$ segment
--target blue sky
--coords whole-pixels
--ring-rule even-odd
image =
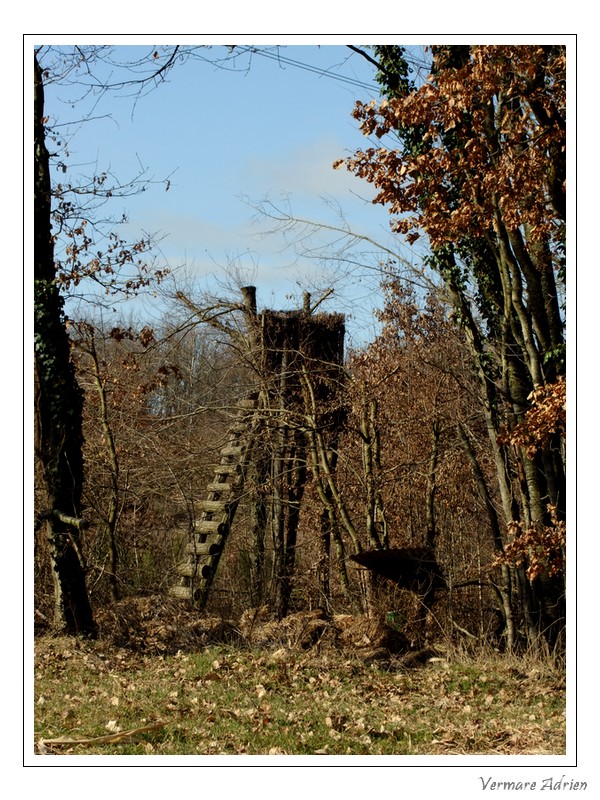
[[[134,103],[131,97],[106,96],[94,110],[95,121],[80,127],[70,140],[71,164],[83,164],[82,173],[109,169],[122,180],[134,175],[141,163],[157,181],[170,175],[170,190],[158,185],[138,197],[112,201],[112,213],[128,212],[129,224],[121,231],[134,237],[139,230],[161,235],[160,254],[187,284],[200,289],[226,277],[227,270],[233,263],[248,282],[257,284],[260,306],[292,307],[305,288],[317,292],[334,284],[335,291],[326,308],[346,312],[350,336],[359,344],[373,335],[372,309],[379,303],[378,274],[366,268],[377,263],[378,254],[361,254],[359,267],[331,274],[332,263],[302,255],[278,234],[263,235],[274,224],[257,218],[254,205],[266,200],[299,216],[337,226],[340,209],[352,228],[388,245],[403,247],[396,237],[390,238],[387,210],[370,202],[375,192],[364,182],[332,165],[333,161],[367,144],[351,114],[356,99],[367,101],[378,96],[372,65],[342,45],[282,47],[281,56],[319,69],[333,71],[358,85],[255,55],[248,71],[221,70],[206,62],[191,60],[174,68],[166,82]],[[47,91],[47,114],[69,121],[75,112],[66,89]],[[127,45],[115,57],[135,57],[136,50]],[[207,52],[207,56],[222,55],[223,46]],[[328,241],[339,237],[325,233],[317,239]],[[242,58],[236,65],[242,69],[248,62]]]

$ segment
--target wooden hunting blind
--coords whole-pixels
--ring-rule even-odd
[[[350,556],[351,560],[378,575],[391,581],[400,588],[408,589],[422,596],[427,596],[438,590],[446,589],[447,585],[433,550],[425,547],[409,547],[366,551]]]
[[[278,616],[284,616],[289,602],[295,559],[295,549],[301,503],[309,469],[310,437],[319,432],[320,441],[332,446],[344,422],[343,375],[345,320],[341,314],[315,313],[306,292],[302,310],[257,312],[255,287],[241,289],[243,301],[236,309],[244,314],[245,340],[251,366],[258,379],[256,386],[239,400],[233,422],[228,431],[214,468],[214,480],[209,483],[199,504],[199,514],[186,549],[186,557],[179,567],[179,581],[170,589],[173,596],[189,601],[200,610],[204,608],[250,472],[269,487],[270,501],[254,514],[257,570],[260,574],[261,536],[263,552],[266,527],[273,533],[273,565],[274,591],[271,600]]]

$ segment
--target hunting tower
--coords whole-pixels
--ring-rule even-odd
[[[309,294],[305,292],[303,309],[290,311],[257,310],[255,286],[242,288],[242,302],[236,308],[243,313],[245,346],[256,383],[238,403],[237,409],[214,468],[214,478],[205,488],[205,498],[199,502],[200,512],[186,548],[186,557],[179,567],[179,581],[171,590],[172,595],[190,602],[201,611],[206,605],[220,559],[228,540],[234,519],[250,473],[254,482],[270,488],[268,494],[259,491],[253,501],[252,522],[254,573],[258,587],[264,564],[266,531],[272,533],[274,585],[270,601],[277,616],[285,616],[290,599],[301,504],[308,475],[324,458],[327,468],[335,469],[334,445],[344,421],[343,371],[345,320],[341,314],[316,313]],[[255,597],[256,605],[266,598]]]

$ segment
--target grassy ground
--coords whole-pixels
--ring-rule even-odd
[[[563,674],[548,664],[499,656],[438,659],[412,670],[395,670],[393,662],[384,668],[335,652],[241,649],[222,645],[170,656],[139,653],[106,643],[44,636],[36,638],[34,747],[36,753],[102,755],[281,754],[299,755],[560,754],[565,752],[565,690]]]

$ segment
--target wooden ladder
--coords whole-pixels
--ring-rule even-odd
[[[193,534],[186,548],[186,558],[178,566],[179,582],[169,589],[171,596],[191,602],[201,610],[206,604],[219,561],[226,543],[242,493],[247,472],[256,438],[258,395],[253,395],[240,402],[235,421],[228,432],[226,444],[220,449],[220,463],[214,469],[214,479],[207,487],[207,498],[200,503],[200,517],[195,521]]]

